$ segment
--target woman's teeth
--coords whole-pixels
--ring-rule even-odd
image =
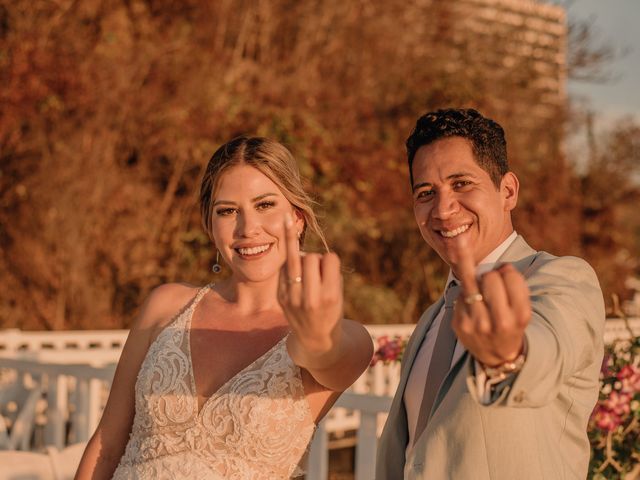
[[[241,248],[235,249],[242,255],[255,255],[261,253],[265,251],[269,248],[270,244],[265,245],[247,248]]]
[[[464,225],[450,231],[440,230],[441,235],[447,238],[452,238],[466,231],[470,228],[470,225]]]

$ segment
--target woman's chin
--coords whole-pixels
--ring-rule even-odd
[[[238,269],[234,272],[234,276],[239,282],[254,283],[263,283],[272,280],[277,280],[279,275],[280,268],[248,268]]]

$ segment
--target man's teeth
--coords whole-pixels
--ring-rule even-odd
[[[239,253],[243,255],[255,255],[261,253],[265,251],[269,248],[268,244],[265,245],[247,248],[238,248]]]
[[[456,236],[466,231],[470,228],[470,225],[464,225],[450,231],[440,230],[441,235],[447,238],[451,238]]]

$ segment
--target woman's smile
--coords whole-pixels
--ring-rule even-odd
[[[233,249],[240,258],[244,260],[256,260],[263,257],[269,253],[272,249],[273,243],[265,243],[261,244],[255,244],[239,246],[234,247]]]

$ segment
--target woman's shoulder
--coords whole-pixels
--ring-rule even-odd
[[[149,294],[141,310],[137,325],[142,328],[162,328],[197,295],[198,291],[202,288],[191,284],[174,282],[163,284],[156,287]]]

